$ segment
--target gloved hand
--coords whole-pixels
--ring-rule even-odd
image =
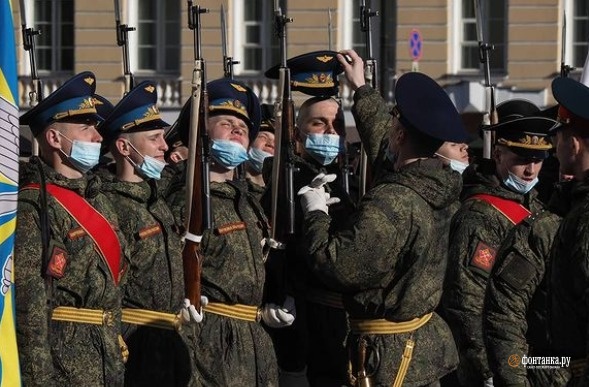
[[[329,174],[319,173],[311,182],[311,183],[303,187],[298,191],[298,195],[301,195],[301,203],[304,215],[309,212],[318,210],[328,214],[328,206],[340,202],[340,198],[331,198],[329,193],[325,192],[324,185],[334,181],[338,177],[334,174]]]
[[[189,299],[185,298],[182,309],[180,310],[180,314],[182,318],[185,323],[192,321],[199,323],[203,320],[204,316],[202,309],[204,307],[209,303],[207,296],[201,296],[201,307],[199,311],[197,311],[194,305],[192,305]]]
[[[290,296],[287,296],[282,307],[272,303],[265,304],[261,312],[261,316],[266,325],[272,328],[280,328],[292,325],[296,317],[296,311],[294,298]]]

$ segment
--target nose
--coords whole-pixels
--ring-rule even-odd
[[[526,176],[532,176],[536,175],[541,165],[540,163],[536,161],[532,161],[527,164],[525,169],[524,171]]]
[[[232,134],[236,134],[240,136],[245,136],[245,129],[241,127],[234,124],[231,132]]]
[[[94,125],[92,128],[93,129],[93,133],[91,141],[94,142],[102,142],[103,140],[103,138],[98,131]]]
[[[333,124],[328,122],[327,127],[324,133],[327,134],[337,134],[337,132]]]
[[[160,140],[160,150],[166,152],[169,148],[167,143],[163,137],[161,137]]]

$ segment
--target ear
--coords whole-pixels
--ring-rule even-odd
[[[131,152],[131,148],[128,141],[126,139],[122,138],[117,138],[114,143],[115,147],[119,154],[123,156],[129,156]]]
[[[62,139],[59,133],[55,128],[50,127],[43,133],[46,143],[52,148],[59,149],[63,148],[61,143]]]
[[[175,163],[177,163],[183,160],[183,159],[179,153],[180,152],[174,151],[172,151],[169,156],[170,160],[174,162]]]
[[[587,146],[585,142],[584,142],[582,138],[575,136],[577,135],[573,135],[569,137],[571,140],[570,145],[572,152],[573,155],[577,156],[579,155],[586,150],[587,150]]]

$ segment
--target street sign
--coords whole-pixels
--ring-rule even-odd
[[[411,57],[414,61],[418,61],[421,59],[423,52],[423,40],[420,31],[416,29],[412,29],[410,33],[409,42],[409,50]]]

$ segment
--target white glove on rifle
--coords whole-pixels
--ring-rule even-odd
[[[287,296],[283,305],[281,306],[271,303],[265,304],[261,312],[261,316],[266,325],[272,328],[280,328],[292,325],[296,317],[296,311],[294,298],[290,296]]]
[[[202,308],[206,306],[209,302],[207,296],[201,296],[201,307],[199,311],[196,310],[195,306],[191,304],[190,300],[186,298],[184,300],[182,309],[180,310],[180,314],[182,318],[185,323],[192,321],[199,323],[203,320],[204,314]]]
[[[340,198],[331,198],[329,193],[325,192],[324,185],[334,181],[338,177],[334,174],[328,174],[320,173],[312,180],[310,184],[303,187],[297,192],[301,197],[301,203],[304,214],[309,212],[318,210],[328,214],[328,206],[340,202]]]

